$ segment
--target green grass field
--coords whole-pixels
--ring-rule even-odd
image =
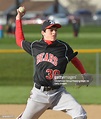
[[[22,103],[26,103],[26,101],[29,96],[30,90],[33,85],[33,58],[29,55],[26,53],[2,53],[1,51],[0,56],[0,103],[17,103],[21,104]],[[89,26],[81,27],[79,37],[75,38],[73,35],[72,31],[72,27],[69,25],[70,26],[65,26],[58,30],[58,39],[62,40],[70,44],[71,45],[73,49],[100,49],[101,47],[101,27],[99,26]],[[89,104],[101,104],[101,96],[98,94],[101,94],[101,87],[94,87],[90,86],[88,87],[82,87],[79,89],[77,89],[72,87],[68,87],[67,90],[69,90],[72,94],[80,103]],[[79,55],[78,56],[89,73],[94,74],[96,73],[96,54],[94,53],[79,53]],[[23,26],[24,31],[26,40],[32,41],[37,40],[39,40],[41,38],[40,31],[40,25],[30,25],[26,26]],[[13,49],[21,49],[16,45],[15,41],[15,38],[12,36],[7,36],[5,33],[5,29],[4,31],[4,38],[0,39],[0,51],[4,50],[5,48],[6,50]],[[66,72],[66,74],[74,74],[79,73],[74,67],[71,63],[69,63]],[[100,72],[101,75],[101,65],[99,66]],[[101,62],[101,58],[99,58],[99,62]],[[99,57],[101,57],[101,53],[100,52]]]
[[[33,86],[0,86],[0,104],[25,104],[30,95],[30,91],[32,87]],[[67,87],[69,86],[66,86],[67,91],[70,92],[77,101],[82,104],[101,104],[101,87],[91,87],[93,86],[88,87],[84,87],[78,88],[74,86],[70,87],[72,86]]]

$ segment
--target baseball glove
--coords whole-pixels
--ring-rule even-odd
[[[86,86],[90,85],[90,84],[93,80],[93,76],[92,78],[91,74],[86,73],[84,74],[80,74],[82,75],[82,79],[84,79],[79,81],[75,84],[80,87],[86,85]]]

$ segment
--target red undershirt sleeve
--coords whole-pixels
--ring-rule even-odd
[[[15,33],[16,43],[18,46],[22,48],[22,41],[25,39],[24,36],[22,28],[22,24],[21,20],[16,20],[16,28]]]
[[[82,74],[86,73],[86,71],[83,66],[79,59],[76,57],[74,57],[71,61],[71,62],[80,72]]]

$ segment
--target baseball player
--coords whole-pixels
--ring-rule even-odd
[[[23,113],[18,116],[17,119],[37,119],[48,109],[50,109],[60,111],[60,110],[68,114],[73,118],[71,119],[87,119],[87,115],[85,111],[81,105],[74,99],[70,93],[65,90],[64,86],[60,85],[53,85],[54,75],[57,75],[64,74],[66,69],[67,64],[70,62],[79,70],[81,74],[86,74],[86,72],[83,66],[80,61],[76,56],[78,53],[73,51],[73,49],[66,43],[62,41],[57,39],[57,30],[62,27],[61,26],[60,24],[56,24],[54,21],[46,20],[42,25],[41,31],[42,37],[40,40],[32,42],[25,40],[23,32],[21,19],[24,14],[22,13],[17,9],[16,22],[16,32],[15,30],[16,41],[17,45],[22,48],[29,54],[34,58],[35,71],[34,72],[34,85],[31,91],[31,93],[29,99],[28,99],[26,107]]]
[[[74,37],[78,37],[80,29],[80,20],[81,19],[72,17],[71,21],[73,28],[73,33]]]

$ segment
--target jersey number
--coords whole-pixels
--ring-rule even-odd
[[[55,70],[51,69],[47,69],[46,71],[48,74],[46,77],[46,79],[51,80],[55,77],[54,76],[61,74],[60,73],[60,71],[56,69]]]

